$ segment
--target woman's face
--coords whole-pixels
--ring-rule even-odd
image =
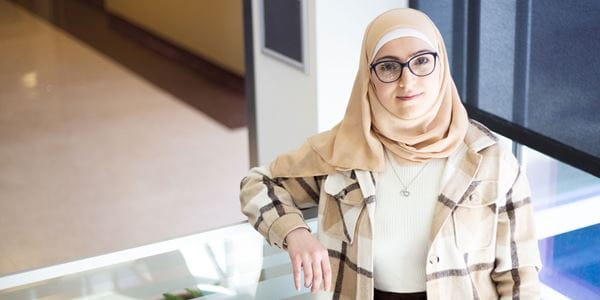
[[[440,69],[438,61],[433,72],[426,76],[422,77],[414,75],[406,66],[402,69],[402,76],[396,81],[389,83],[381,82],[376,75],[374,70],[371,70],[370,79],[373,84],[377,96],[383,106],[389,111],[398,117],[404,119],[412,119],[422,115],[433,106],[438,94],[440,81]],[[403,37],[389,41],[380,48],[372,62],[373,63],[384,60],[395,60],[404,63],[413,57],[420,54],[414,54],[422,50],[434,52],[427,42],[415,37]],[[416,96],[409,99],[403,98],[408,96]]]

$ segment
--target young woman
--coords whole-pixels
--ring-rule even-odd
[[[252,168],[242,181],[240,197],[242,210],[256,230],[265,236],[269,244],[287,250],[292,262],[295,286],[299,287],[304,275],[304,285],[321,298],[336,299],[539,299],[538,273],[542,266],[533,225],[529,185],[524,171],[510,150],[501,146],[496,135],[485,126],[469,118],[461,102],[450,73],[445,45],[437,28],[425,14],[413,9],[394,9],[381,14],[370,23],[364,34],[358,71],[345,115],[342,121],[331,130],[312,136],[296,151],[280,155],[268,165]],[[318,205],[318,237],[312,237],[299,209]]]

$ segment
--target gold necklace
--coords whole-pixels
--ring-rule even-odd
[[[406,197],[410,196],[410,192],[408,191],[408,187],[417,178],[427,165],[429,162],[429,161],[426,163],[424,165],[418,173],[411,181],[408,185],[404,185],[404,184],[397,173],[391,161],[391,160],[387,154],[387,152],[385,152],[385,155],[395,175],[398,179],[404,188],[400,192],[402,196]]]

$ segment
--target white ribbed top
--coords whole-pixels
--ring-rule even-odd
[[[426,290],[426,277],[425,270],[427,250],[427,243],[435,206],[441,188],[442,176],[448,158],[438,158],[430,160],[420,174],[408,188],[410,197],[401,196],[402,185],[390,166],[387,158],[385,170],[379,174],[377,186],[374,234],[373,238],[374,248],[374,286],[379,290],[395,292],[417,292]],[[388,151],[388,156],[404,185],[408,185],[424,165],[410,166],[400,166]]]

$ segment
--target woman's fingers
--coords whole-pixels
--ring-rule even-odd
[[[311,287],[311,292],[315,293],[322,289],[326,291],[331,290],[332,280],[331,269],[329,261],[329,257],[328,250],[324,247],[316,240],[313,241],[317,243],[311,243],[310,238],[308,243],[300,244],[291,243],[287,249],[291,259],[293,271],[293,277],[295,288],[299,291],[301,284],[301,280],[302,272],[304,275],[304,286],[307,288]]]
[[[321,262],[324,281],[324,290],[326,291],[330,291],[331,289],[331,280],[332,282],[331,273],[331,268],[328,255]]]
[[[304,279],[304,286],[308,288],[312,284],[313,276],[313,270],[310,256],[306,255],[304,255],[302,263],[303,263]]]
[[[313,293],[315,293],[320,289],[323,278],[321,264],[322,259],[318,258],[314,259],[313,259],[312,265],[313,273],[313,279],[311,291]]]
[[[294,256],[292,259],[293,273],[294,283],[296,290],[299,290],[301,285],[301,277],[302,259],[298,256]]]

